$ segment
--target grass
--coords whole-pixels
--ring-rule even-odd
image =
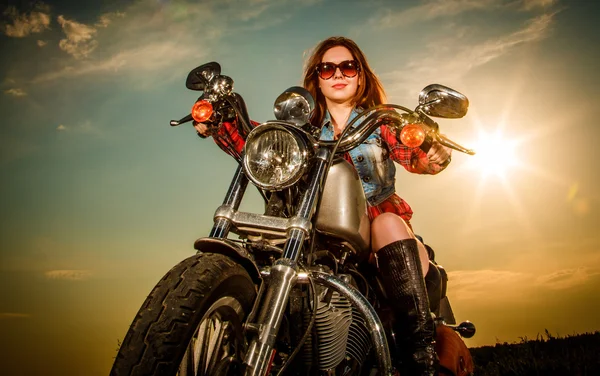
[[[600,375],[600,332],[588,333],[563,337],[554,337],[546,330],[545,335],[532,340],[522,337],[519,343],[498,343],[494,346],[486,346],[470,349],[475,365],[475,375],[497,376],[530,375],[540,376],[551,375],[585,376]]]

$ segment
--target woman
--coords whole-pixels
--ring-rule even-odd
[[[385,126],[381,126],[362,144],[345,155],[353,164],[358,172],[369,204],[369,215],[371,219],[371,246],[378,264],[384,287],[397,316],[397,326],[395,330],[403,350],[396,358],[400,360],[400,367],[410,374],[430,375],[436,372],[438,363],[433,344],[434,326],[423,276],[427,273],[429,266],[427,250],[415,237],[408,222],[413,214],[408,204],[395,194],[395,167],[392,160],[397,162],[410,172],[424,174],[436,174],[445,168],[450,161],[450,150],[435,142],[427,154],[417,148],[408,148],[400,143],[393,132]],[[316,107],[311,121],[313,125],[321,126],[321,139],[334,140],[358,114],[365,109],[385,102],[385,95],[381,84],[369,66],[363,53],[352,40],[342,37],[332,37],[320,43],[314,50],[307,63],[304,76],[304,86],[316,100]],[[203,124],[194,124],[199,134],[207,135],[207,127]],[[235,133],[235,127],[225,126],[219,132]],[[234,148],[241,150],[242,143],[238,137]],[[412,356],[399,359],[409,348]]]

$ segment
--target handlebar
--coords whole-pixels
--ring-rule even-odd
[[[400,116],[395,110],[391,109],[391,105],[380,105],[368,110],[369,112],[373,111],[362,123],[360,127],[353,127],[353,124],[360,118],[362,114],[356,117],[344,130],[339,140],[333,141],[318,141],[319,145],[327,147],[334,147],[337,145],[336,151],[341,153],[346,152],[354,148],[360,144],[378,127],[384,124],[394,124],[403,122]],[[409,109],[399,106],[393,105],[394,107],[411,113]]]
[[[360,114],[345,128],[338,140],[331,141],[317,140],[318,145],[333,149],[335,153],[344,153],[356,147],[367,139],[375,129],[382,125],[387,125],[400,130],[407,122],[405,115],[421,123],[426,133],[426,140],[422,147],[423,151],[427,151],[433,140],[451,149],[470,155],[474,155],[475,151],[466,148],[439,133],[439,127],[437,123],[421,111],[416,112],[405,107],[391,104],[383,104],[371,108]],[[252,129],[251,123],[244,100],[238,93],[232,93],[221,99],[233,109],[238,119],[238,129],[244,140]],[[190,114],[178,120],[170,120],[170,126],[177,126],[192,121],[192,115]],[[353,127],[357,120],[367,116],[358,127]],[[404,114],[400,113],[396,110],[402,110]]]
[[[354,148],[360,144],[378,127],[382,125],[387,125],[393,127],[400,131],[407,121],[402,115],[395,110],[401,110],[421,123],[426,133],[426,139],[434,140],[445,146],[457,151],[470,155],[474,155],[475,151],[466,148],[439,133],[439,128],[438,124],[422,112],[416,112],[402,106],[390,104],[382,104],[367,110],[366,114],[369,114],[359,127],[353,127],[353,124],[360,118],[366,115],[360,114],[346,127],[341,135],[339,140],[331,141],[317,141],[320,146],[335,148],[335,153],[341,153],[346,152]],[[423,144],[428,144],[426,152],[427,152],[432,141],[427,141]]]

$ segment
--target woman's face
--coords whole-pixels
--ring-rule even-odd
[[[334,75],[330,78],[325,80],[320,77],[318,79],[320,88],[327,101],[343,104],[346,103],[351,102],[357,92],[360,73],[353,77],[348,77],[344,76],[339,68],[337,68]],[[327,62],[337,64],[347,60],[354,60],[354,58],[349,50],[343,46],[335,46],[326,51],[321,60],[321,62]]]

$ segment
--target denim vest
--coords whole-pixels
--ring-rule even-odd
[[[348,152],[361,180],[364,192],[368,202],[372,206],[376,206],[382,202],[395,192],[395,165],[389,156],[389,152],[385,143],[381,137],[381,131],[378,127],[363,143]],[[320,140],[334,140],[334,129],[331,123],[331,117],[327,110],[322,124]],[[363,110],[359,108],[354,108],[349,116],[348,123],[352,121]],[[358,126],[360,121],[353,126],[354,127]]]

